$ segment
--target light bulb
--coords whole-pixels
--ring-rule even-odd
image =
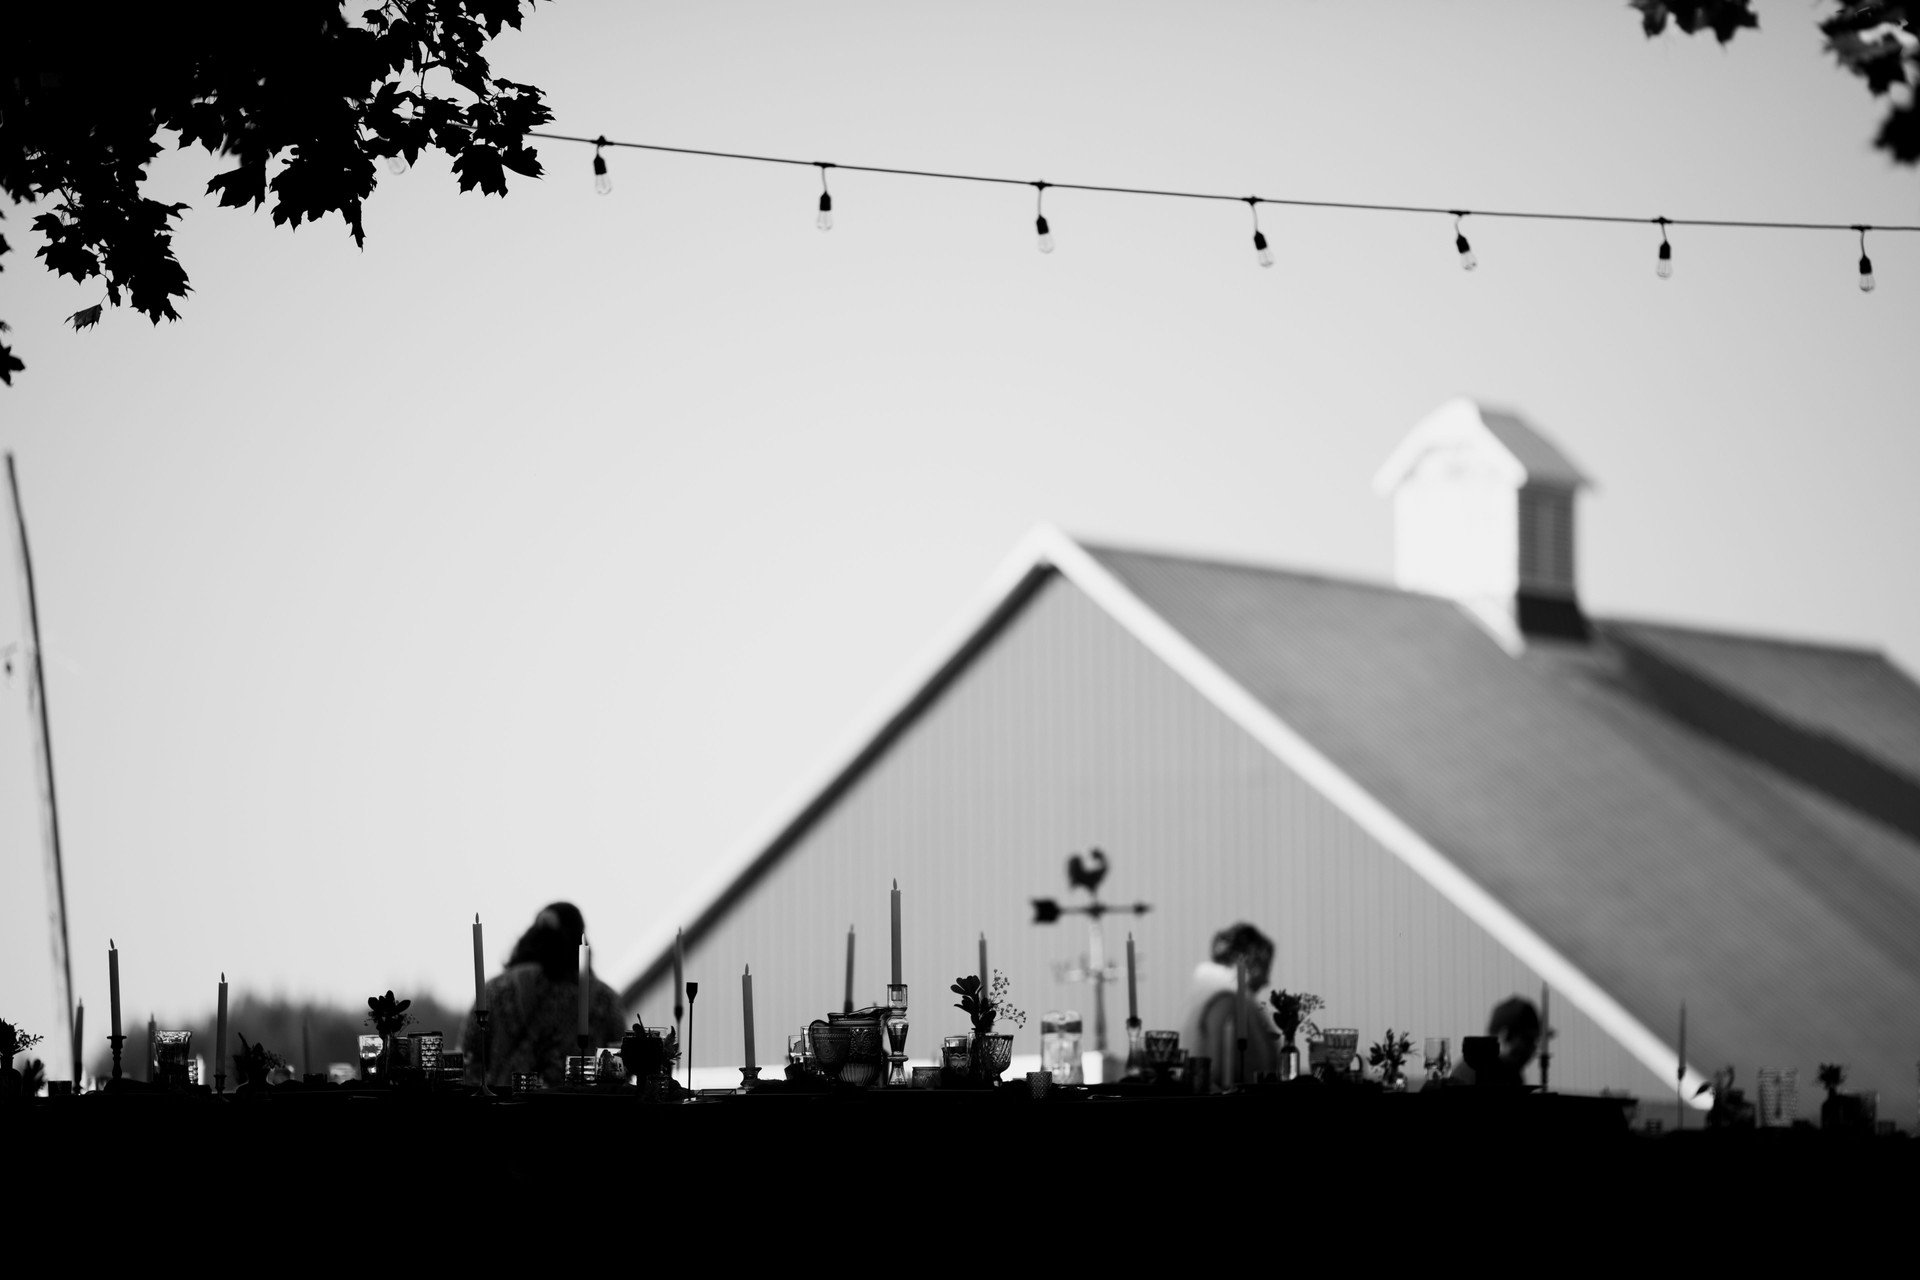
[[[1670,244],[1664,241],[1659,247],[1656,267],[1656,271],[1659,278],[1666,279],[1671,277],[1673,268]]]
[[[1274,257],[1262,232],[1255,230],[1253,238],[1253,242],[1257,252],[1260,267],[1270,267],[1274,265]]]
[[[1038,235],[1038,248],[1041,253],[1052,253],[1054,249],[1054,243],[1047,220],[1044,216],[1039,216],[1036,220],[1036,228]]]
[[[597,152],[593,159],[593,170],[595,177],[595,189],[598,194],[605,195],[611,193],[612,185],[605,158]]]
[[[1462,234],[1456,234],[1456,247],[1459,255],[1462,268],[1467,271],[1473,271],[1477,266],[1477,260],[1466,237]]]
[[[395,154],[387,158],[387,164],[391,173],[398,175],[406,173],[409,167],[408,163],[403,155]]]
[[[1859,261],[1859,289],[1863,292],[1872,292],[1875,287],[1875,280],[1870,259],[1863,253]]]
[[[830,194],[823,192],[819,201],[819,210],[816,220],[816,228],[823,232],[830,231],[833,227],[832,202]]]

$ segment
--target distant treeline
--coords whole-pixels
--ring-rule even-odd
[[[242,995],[229,1004],[227,1055],[239,1051],[239,1035],[278,1054],[296,1073],[325,1073],[330,1062],[358,1063],[358,1036],[374,1032],[366,1022],[367,1009],[259,998]],[[449,1048],[457,1047],[468,1010],[448,1008],[429,996],[414,995],[408,1013],[414,1020],[406,1032],[443,1032]],[[136,1079],[145,1079],[148,1050],[147,1021],[127,1009],[123,1029],[127,1037],[123,1053],[123,1072]],[[214,1013],[210,1009],[197,1020],[160,1019],[158,1030],[191,1030],[193,1053],[206,1059],[209,1076],[214,1070]],[[95,1036],[90,1009],[87,1029],[89,1071],[102,1080],[110,1074],[111,1058],[104,1025]],[[311,1060],[302,1062],[304,1025],[310,1046]],[[230,1060],[226,1069],[231,1086],[233,1073]],[[64,1070],[49,1073],[64,1078]]]

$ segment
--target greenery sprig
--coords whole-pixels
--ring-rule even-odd
[[[21,1028],[5,1020],[0,1020],[0,1067],[10,1066],[12,1057],[29,1052],[44,1040],[43,1036],[26,1032]]]
[[[1324,999],[1315,994],[1277,989],[1269,993],[1274,1019],[1284,1038],[1292,1039],[1304,1028],[1309,1038],[1317,1038],[1321,1031],[1310,1016],[1325,1007]]]

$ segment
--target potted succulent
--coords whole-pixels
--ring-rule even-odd
[[[996,969],[990,987],[983,993],[978,975],[966,975],[957,979],[950,989],[962,998],[955,1007],[968,1014],[973,1027],[973,1040],[970,1058],[972,1074],[976,1083],[991,1087],[1010,1064],[1013,1033],[994,1031],[997,1019],[1011,1022],[1016,1028],[1024,1026],[1026,1014],[1008,1003],[1009,979]]]
[[[414,1019],[406,1012],[412,1001],[396,999],[394,992],[390,989],[383,995],[368,998],[369,1013],[365,1021],[382,1037],[382,1048],[379,1061],[379,1070],[382,1077],[391,1081],[392,1048],[394,1036]]]
[[[31,1034],[5,1020],[0,1020],[0,1099],[21,1096],[26,1092],[24,1086],[25,1077],[12,1066],[14,1057],[28,1052],[42,1041],[43,1036]]]
[[[1821,1105],[1821,1128],[1830,1131],[1849,1131],[1859,1129],[1871,1129],[1872,1121],[1867,1112],[1865,1099],[1856,1094],[1845,1093],[1840,1090],[1847,1077],[1846,1069],[1842,1064],[1822,1063],[1818,1068],[1817,1079],[1828,1095]]]
[[[1389,1027],[1383,1040],[1370,1046],[1368,1060],[1369,1065],[1381,1069],[1381,1083],[1389,1092],[1404,1092],[1408,1086],[1404,1068],[1404,1062],[1411,1052],[1412,1042],[1409,1034],[1403,1033],[1398,1036]]]
[[[1320,1031],[1311,1016],[1326,1006],[1324,1000],[1315,994],[1278,989],[1271,992],[1269,998],[1273,1008],[1273,1018],[1282,1038],[1280,1057],[1280,1078],[1284,1081],[1300,1077],[1300,1058],[1296,1040],[1297,1034],[1304,1029],[1312,1040]]]

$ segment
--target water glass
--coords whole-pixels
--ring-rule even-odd
[[[1066,1010],[1045,1012],[1041,1019],[1041,1067],[1052,1072],[1054,1080],[1062,1084],[1079,1084],[1083,1082],[1081,1049],[1082,1037],[1082,1020],[1078,1011]]]
[[[1149,1030],[1144,1033],[1144,1047],[1147,1060],[1153,1066],[1163,1068],[1171,1064],[1174,1054],[1178,1047],[1179,1032],[1174,1030]]]
[[[804,1065],[810,1055],[806,1035],[802,1033],[797,1035],[788,1035],[787,1040],[787,1064],[797,1066]]]
[[[410,1065],[420,1070],[431,1078],[439,1067],[444,1036],[442,1032],[414,1033],[410,1038],[411,1042]]]
[[[597,1059],[595,1055],[567,1055],[565,1062],[565,1083],[571,1087],[583,1087],[592,1085],[595,1081]]]
[[[1026,1079],[1031,1097],[1035,1100],[1043,1099],[1051,1089],[1053,1079],[1050,1071],[1041,1070],[1026,1073]]]
[[[379,1060],[383,1045],[382,1037],[377,1034],[363,1034],[358,1037],[358,1048],[360,1063],[361,1079],[370,1081],[378,1078],[381,1074]]]
[[[159,1030],[155,1032],[154,1055],[156,1080],[164,1085],[183,1086],[190,1083],[190,1047],[192,1032],[187,1030]]]

